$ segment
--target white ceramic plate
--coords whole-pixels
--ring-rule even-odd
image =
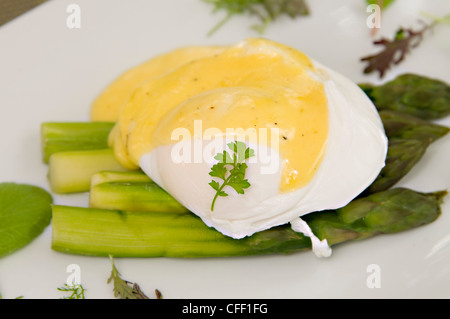
[[[53,0],[0,28],[0,148],[1,152],[0,181],[24,182],[47,188],[46,167],[41,161],[39,127],[44,121],[87,121],[91,102],[106,85],[125,70],[155,55],[184,45],[199,44],[233,44],[247,37],[259,36],[248,27],[258,21],[237,16],[210,38],[205,35],[223,16],[223,12],[213,14],[211,6],[199,0],[95,0]],[[143,291],[151,295],[156,287],[167,298],[436,298],[450,298],[450,198],[446,198],[442,216],[430,225],[395,235],[386,235],[335,247],[331,259],[317,259],[310,251],[287,256],[190,260],[176,259],[117,259],[116,265],[125,279],[139,283]],[[368,15],[364,0],[308,1],[312,13],[310,17],[293,20],[286,18],[269,26],[264,36],[300,49],[319,61],[341,72],[357,82],[379,82],[376,74],[365,76],[362,72],[364,65],[359,61],[360,57],[379,51],[373,45],[366,22]],[[109,259],[62,254],[50,250],[51,232],[49,227],[39,238],[22,250],[0,260],[0,291],[4,298],[61,298],[65,295],[56,289],[63,285],[70,274],[66,270],[69,265],[76,264],[81,268],[81,281],[86,290],[86,298],[113,298],[112,287],[106,283],[111,269]],[[403,72],[414,72],[450,82],[450,47],[448,27],[442,26],[429,34],[421,45],[410,54],[404,62],[389,73],[385,81]],[[450,188],[450,135],[432,145],[423,159],[400,184],[421,191],[434,191]],[[399,0],[384,13],[379,35],[391,36],[399,26],[417,26],[421,10],[440,15],[450,12],[450,3],[446,0]],[[66,25],[68,4],[77,3],[81,10],[81,29],[71,29]],[[54,197],[57,204],[86,206],[87,194]],[[372,264],[380,271],[380,288],[370,288],[366,283],[371,274]],[[449,118],[439,121],[450,126]]]

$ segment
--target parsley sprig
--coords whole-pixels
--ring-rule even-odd
[[[211,205],[211,211],[214,210],[215,203],[218,197],[227,197],[228,195],[224,190],[225,186],[230,186],[239,194],[244,194],[244,190],[250,187],[251,185],[245,177],[246,170],[249,166],[244,162],[255,155],[254,150],[246,147],[245,143],[238,141],[236,141],[231,143],[227,144],[228,148],[233,152],[231,156],[229,152],[224,150],[222,153],[218,153],[214,158],[219,162],[213,166],[209,175],[223,180],[222,186],[219,182],[212,180],[209,184],[216,192]]]

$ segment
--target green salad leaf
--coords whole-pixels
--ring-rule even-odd
[[[50,224],[51,218],[51,205],[53,201],[52,196],[45,190],[35,186],[23,184],[9,183],[0,183],[0,258],[4,256],[12,253],[27,245],[43,232],[46,227]]]
[[[394,36],[390,39],[384,37],[373,42],[373,44],[383,47],[381,51],[375,54],[369,55],[361,58],[361,61],[368,63],[364,70],[364,74],[368,74],[375,71],[379,73],[380,78],[383,78],[387,71],[394,66],[400,64],[412,50],[418,47],[429,32],[439,25],[443,25],[450,26],[450,14],[445,15],[440,17],[428,14],[428,15],[433,21],[430,23],[424,23],[420,29],[416,30],[409,28],[400,27],[396,32]]]

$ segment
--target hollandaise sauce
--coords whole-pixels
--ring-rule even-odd
[[[159,147],[174,144],[173,132],[179,128],[187,129],[195,137],[195,123],[201,120],[202,134],[212,130],[225,133],[231,129],[255,133],[256,143],[276,147],[282,162],[282,173],[279,187],[281,192],[294,191],[308,184],[314,176],[325,154],[329,132],[328,103],[323,83],[309,58],[302,53],[289,47],[265,39],[250,39],[230,47],[193,47],[176,50],[149,61],[127,72],[103,92],[95,102],[92,109],[92,120],[97,121],[116,121],[115,126],[109,138],[110,144],[121,164],[129,168],[137,168],[141,157]],[[275,129],[279,134],[277,143],[261,134],[261,129]]]

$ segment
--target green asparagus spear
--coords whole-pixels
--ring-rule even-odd
[[[288,252],[302,248],[306,249],[310,247],[310,240],[286,228],[278,228],[262,233],[257,236],[240,241],[225,236],[213,229],[206,226],[200,218],[191,213],[180,214],[176,213],[134,212],[60,206],[53,206],[52,237],[52,248],[57,251],[75,254],[102,256],[112,255],[116,257],[215,257],[248,255],[279,252]]]
[[[128,183],[133,183],[138,182],[145,183],[153,181],[141,170],[137,170],[135,171],[102,171],[93,175],[91,179],[91,188],[104,183],[121,183],[119,182]]]
[[[94,174],[104,170],[126,171],[116,159],[111,149],[102,149],[100,150],[74,151],[66,152],[59,152],[54,154],[50,157],[48,177],[52,191],[56,193],[63,194],[82,192],[88,192],[90,189],[91,179]]]
[[[386,161],[386,165],[382,170],[376,180],[363,192],[362,196],[386,190],[392,187],[404,177],[421,160],[429,146],[434,142],[445,135],[449,132],[449,128],[439,125],[408,115],[396,112],[386,111],[379,111],[389,140],[389,146]]]
[[[389,139],[395,138],[398,139],[409,139],[420,140],[424,139],[430,143],[432,143],[444,136],[450,131],[450,128],[425,120],[423,120],[413,116],[397,112],[386,110],[379,112],[381,118],[387,135]]]
[[[41,124],[41,141],[43,161],[48,164],[51,155],[58,152],[90,150],[103,149],[108,148],[107,140],[114,123],[104,122],[88,122],[66,123],[57,123],[49,122]]]
[[[331,246],[351,240],[355,240],[367,238],[382,233],[386,234],[404,231],[428,224],[436,220],[441,215],[441,209],[440,205],[447,194],[445,191],[430,193],[422,193],[404,188],[396,188],[368,196],[363,198],[356,199],[346,206],[336,211],[328,211],[315,213],[305,216],[304,220],[308,223],[315,235],[322,239],[326,239]]]
[[[152,181],[137,181],[133,182],[106,182],[91,186],[89,203],[91,208],[99,208],[117,210],[144,211],[161,212],[184,213],[188,210],[183,206],[164,190]]]
[[[363,195],[371,194],[389,189],[402,179],[418,163],[425,153],[429,145],[429,142],[425,140],[403,139],[396,139],[394,138],[389,140],[388,154],[386,160],[386,164],[376,179],[363,193]]]
[[[384,110],[392,110],[411,115],[427,120],[439,119],[450,115],[450,86],[441,81],[414,74],[404,74],[391,81],[379,86],[363,83],[359,85],[374,103],[379,111]]]
[[[52,239],[52,248],[57,251],[74,254],[99,256],[132,257],[177,257],[181,258],[204,257],[217,257],[290,253],[311,248],[311,242],[309,238],[292,230],[289,225],[278,226],[239,240],[230,238],[207,226],[198,217],[191,213],[169,213],[135,212],[60,206],[53,206]],[[326,239],[331,246],[348,241],[366,238],[383,233],[393,233],[410,229],[433,222],[440,214],[440,205],[446,192],[425,194],[406,189],[393,189],[356,200],[340,210],[312,213],[303,217],[320,239]]]

